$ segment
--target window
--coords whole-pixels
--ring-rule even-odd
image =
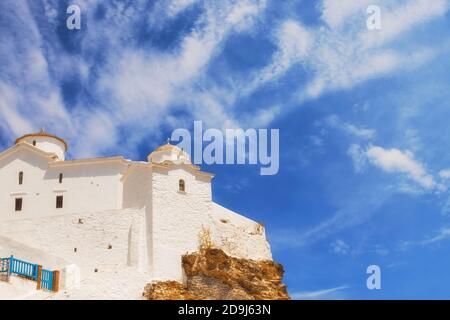
[[[56,207],[57,209],[62,208],[63,208],[63,196],[57,196],[56,199]]]
[[[23,183],[23,176],[24,176],[23,172],[19,172],[19,185],[22,185]]]
[[[16,198],[15,201],[15,211],[17,212],[22,211],[23,199],[21,198]]]
[[[185,192],[185,181],[182,179],[180,179],[179,182],[179,191],[184,192]]]
[[[61,184],[63,180],[63,175],[61,172],[59,175],[59,183]]]
[[[35,146],[36,146],[36,140],[33,140],[32,145]]]

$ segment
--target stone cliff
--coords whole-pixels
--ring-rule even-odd
[[[186,275],[185,284],[174,281],[168,281],[154,282],[146,286],[143,295],[147,300],[201,300],[205,299],[214,300],[284,300],[289,299],[286,287],[282,282],[284,271],[282,265],[269,260],[259,261],[237,258],[229,256],[221,249],[207,248],[195,253],[184,255],[182,259],[182,266]]]

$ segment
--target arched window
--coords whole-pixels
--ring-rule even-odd
[[[179,182],[179,191],[184,192],[185,192],[185,181],[182,179],[180,179]]]
[[[23,183],[23,177],[24,175],[22,171],[20,172],[19,173],[19,185],[22,185]]]
[[[59,176],[59,183],[61,184],[63,181],[63,173],[60,173]]]

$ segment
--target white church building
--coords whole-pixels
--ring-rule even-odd
[[[12,255],[63,270],[62,285],[67,288],[92,283],[110,282],[110,276],[120,274],[125,277],[138,273],[143,280],[183,280],[181,257],[184,253],[198,251],[200,234],[206,230],[211,234],[212,243],[232,256],[258,260],[272,259],[264,228],[261,224],[223,207],[213,201],[211,183],[214,175],[203,171],[191,163],[189,155],[177,147],[168,143],[149,153],[147,161],[131,161],[120,156],[69,160],[64,159],[69,146],[63,139],[42,130],[38,133],[25,135],[17,139],[14,145],[0,153],[0,257]],[[138,286],[143,288],[144,283],[139,282]],[[91,297],[110,297],[100,295]]]

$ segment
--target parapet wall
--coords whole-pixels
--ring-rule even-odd
[[[109,271],[130,265],[138,267],[145,262],[145,241],[141,241],[144,223],[144,210],[115,210],[114,211],[98,212],[82,214],[69,214],[57,216],[3,222],[0,226],[0,245],[2,253],[15,256],[25,260],[31,259],[49,269],[59,269],[68,264],[76,264],[81,270],[82,279],[86,279],[95,274],[104,271]],[[39,255],[35,252],[42,252],[46,254]]]

